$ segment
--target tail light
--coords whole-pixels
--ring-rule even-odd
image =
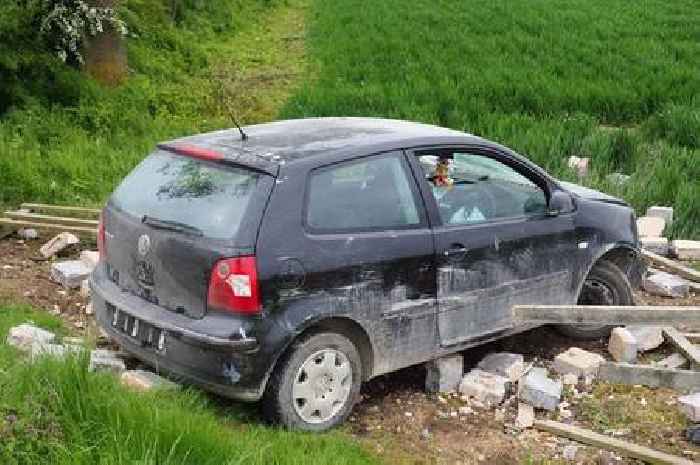
[[[218,309],[236,313],[250,315],[260,313],[261,307],[256,262],[255,256],[245,256],[225,259],[217,261],[211,273],[208,292],[208,306]]]
[[[104,219],[103,215],[100,215],[99,225],[98,226],[97,245],[99,253],[100,261],[106,257],[106,239],[105,230]]]

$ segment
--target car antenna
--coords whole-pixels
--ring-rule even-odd
[[[229,116],[238,130],[241,136],[241,140],[245,142],[248,138],[248,135],[244,132],[238,121],[234,112],[231,107],[226,100],[226,93],[223,84],[220,87],[221,97],[221,101],[224,106],[229,114]]]

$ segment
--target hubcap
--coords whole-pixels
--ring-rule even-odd
[[[334,349],[323,349],[313,354],[304,361],[297,373],[292,388],[292,398],[295,410],[302,420],[308,423],[322,423],[329,420],[343,408],[349,399],[352,382],[352,368],[346,355]]]

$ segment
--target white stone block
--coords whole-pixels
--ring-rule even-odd
[[[501,403],[504,399],[507,388],[510,383],[509,379],[501,376],[478,369],[474,369],[465,375],[460,383],[459,390],[461,394],[472,397],[487,405],[496,405]]]
[[[515,382],[522,374],[525,367],[523,355],[519,354],[502,352],[498,353],[493,353],[489,354],[481,360],[477,366],[480,369],[484,371],[508,378],[511,382]]]
[[[669,254],[670,249],[670,245],[668,239],[661,237],[641,237],[640,240],[641,246],[642,248],[658,255],[665,256]]]
[[[99,251],[93,251],[85,250],[80,253],[80,260],[88,267],[93,271],[97,265],[99,261]]]
[[[682,260],[700,260],[700,241],[684,240],[674,240],[671,244],[672,251],[675,256]]]
[[[40,248],[39,252],[43,257],[48,259],[71,245],[78,244],[79,240],[77,236],[67,232],[63,232],[54,237]]]
[[[77,288],[81,286],[82,281],[88,277],[92,270],[79,260],[73,260],[71,261],[58,262],[51,265],[50,274],[51,279],[56,282],[67,288]]]
[[[176,384],[150,371],[142,370],[129,370],[122,373],[120,379],[122,384],[139,391],[147,391],[155,389],[174,389],[178,386]]]
[[[656,217],[664,219],[666,225],[671,225],[673,221],[673,207],[659,206],[652,206],[648,208],[645,216],[650,217]]]
[[[125,371],[126,367],[124,361],[120,358],[118,356],[117,352],[104,349],[96,349],[92,351],[90,356],[89,371],[93,372],[96,371],[108,371],[119,374]]]
[[[597,375],[598,368],[605,360],[602,356],[576,347],[572,347],[566,351],[556,356],[552,366],[553,370],[560,374],[573,374],[579,377],[584,377],[587,375]]]
[[[648,276],[645,276],[642,283],[643,289],[651,294],[664,297],[679,298],[687,297],[689,292],[689,283],[685,280],[677,276],[661,271],[657,271]]]
[[[531,405],[524,403],[520,402],[518,405],[518,410],[516,420],[515,422],[517,427],[523,429],[532,427],[534,423],[535,418],[535,414],[534,409]]]
[[[627,331],[630,332],[635,339],[637,346],[637,352],[644,352],[656,349],[664,343],[664,338],[662,332],[663,327],[655,326],[640,326],[635,325],[631,326],[626,326]]]
[[[550,378],[545,368],[536,367],[531,369],[525,377],[520,381],[518,394],[521,401],[529,404],[536,408],[540,408],[551,411],[555,410],[560,402],[563,387],[561,382]]]
[[[608,346],[608,350],[616,362],[635,363],[637,356],[637,345],[635,337],[625,328],[619,327],[613,329],[611,333]]]
[[[10,329],[6,340],[7,344],[24,351],[30,351],[34,343],[47,344],[53,342],[55,338],[55,334],[37,327],[30,324],[23,324]]]
[[[637,223],[638,233],[640,237],[661,237],[663,233],[665,226],[665,221],[663,218],[653,217],[641,217],[637,219]]]
[[[425,364],[426,370],[426,391],[431,392],[451,392],[457,390],[464,374],[463,361],[462,355],[458,354],[454,354],[449,356],[443,357],[430,361]]]

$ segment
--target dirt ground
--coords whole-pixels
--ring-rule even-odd
[[[567,463],[590,464],[633,464],[638,462],[620,458],[613,454],[534,430],[517,430],[514,423],[518,402],[513,394],[498,408],[487,408],[458,395],[431,395],[424,392],[424,368],[417,366],[374,379],[363,387],[362,399],[344,429],[385,459],[387,463],[412,464],[552,464]],[[614,386],[595,382],[566,389],[563,408],[553,413],[537,412],[537,416],[572,423],[639,444],[646,445],[700,462],[700,448],[684,440],[686,421],[676,405],[677,393],[662,389],[653,390],[637,386]],[[95,335],[91,316],[86,314],[87,299],[81,296],[79,290],[66,290],[49,279],[50,262],[36,260],[38,248],[48,237],[35,241],[24,241],[11,237],[0,241],[0,301],[25,302],[62,317],[80,334]],[[475,366],[484,355],[496,351],[509,351],[523,354],[527,362],[539,366],[548,366],[556,355],[573,346],[607,355],[606,340],[578,343],[559,334],[551,328],[543,327],[465,352],[465,370]],[[693,293],[686,299],[666,299],[639,292],[637,296],[637,304],[700,305],[700,295]],[[671,352],[670,347],[663,347],[642,357],[642,362],[659,358]],[[570,453],[576,448],[573,460],[563,458],[565,450]],[[76,257],[78,250],[67,252],[67,257]]]

